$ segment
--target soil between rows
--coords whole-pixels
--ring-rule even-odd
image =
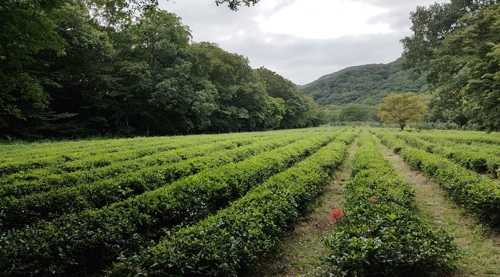
[[[325,191],[309,208],[309,213],[297,223],[291,227],[288,235],[284,238],[275,258],[268,261],[262,261],[254,272],[250,273],[247,277],[295,277],[318,276],[322,271],[322,266],[321,262],[329,253],[329,249],[324,243],[324,239],[331,234],[334,226],[330,218],[332,209],[342,209],[343,194],[345,185],[348,181],[350,176],[354,156],[357,151],[358,147],[356,140],[348,146],[346,159],[338,170],[332,175],[332,179],[325,189]]]
[[[446,277],[486,276],[500,276],[500,234],[493,232],[473,218],[465,214],[461,207],[454,203],[438,185],[430,180],[420,172],[410,169],[400,156],[395,154],[377,139],[379,149],[383,155],[392,165],[401,178],[411,184],[415,190],[418,213],[422,220],[455,235],[455,241],[464,251],[463,257],[456,262],[457,270],[451,275]],[[324,194],[317,199],[310,207],[310,213],[289,229],[291,233],[283,239],[282,244],[278,250],[274,259],[261,262],[254,272],[248,274],[247,277],[303,277],[320,276],[322,271],[321,260],[329,254],[329,250],[324,243],[324,239],[332,233],[334,226],[330,218],[330,210],[335,209],[342,209],[344,186],[349,181],[353,159],[359,145],[355,142],[348,147],[348,155],[343,164],[334,175]]]
[[[415,190],[416,196],[416,203],[419,213],[423,220],[443,229],[446,231],[455,235],[455,241],[465,252],[462,258],[457,261],[457,269],[451,277],[480,276],[500,276],[500,234],[494,232],[490,230],[475,219],[465,214],[461,207],[454,203],[438,185],[430,180],[424,175],[418,171],[411,170],[399,155],[394,154],[391,150],[383,145],[379,141],[378,148],[386,159],[391,162],[397,173],[401,178],[411,184]]]

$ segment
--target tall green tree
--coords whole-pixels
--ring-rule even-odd
[[[463,27],[459,28],[452,33],[446,36],[438,50],[435,51],[434,56],[430,62],[431,70],[435,77],[434,84],[441,104],[454,99],[456,106],[464,112],[471,121],[479,124],[488,130],[500,129],[500,9],[500,4],[495,4],[476,13],[470,13],[461,20]]]
[[[256,69],[256,71],[265,84],[267,93],[272,97],[283,99],[285,104],[285,113],[280,124],[280,128],[294,128],[318,125],[321,117],[321,110],[312,98],[306,96],[299,90],[295,84],[275,72],[263,67]]]
[[[31,0],[27,1],[8,0],[0,2],[0,74],[0,129],[5,130],[16,126],[28,131],[35,121],[48,123],[60,120],[67,121],[83,115],[83,111],[65,113],[57,111],[57,99],[61,97],[61,92],[53,89],[58,86],[68,88],[70,84],[84,95],[106,94],[106,97],[72,97],[75,102],[85,98],[91,102],[80,106],[87,106],[88,120],[99,105],[106,118],[110,115],[103,111],[117,109],[113,104],[114,99],[107,97],[113,94],[107,89],[102,87],[114,82],[108,73],[96,75],[88,72],[89,67],[97,65],[92,62],[102,57],[101,52],[96,56],[88,56],[93,50],[95,55],[99,50],[93,48],[99,39],[104,42],[103,34],[119,33],[136,23],[136,16],[157,10],[158,0]],[[242,5],[251,6],[260,0],[216,0],[217,5],[227,3],[230,9],[236,10]],[[88,81],[96,76],[103,76],[100,81],[93,80],[94,89],[82,89],[82,84],[75,85],[76,80]],[[94,119],[96,129],[109,125],[103,118],[98,116]],[[73,51],[78,51],[78,47],[84,49],[80,58],[86,62],[70,65],[78,60],[78,56],[71,55]],[[121,110],[116,113],[117,123],[121,122]],[[69,14],[63,11],[76,11],[73,20]],[[66,57],[68,63],[64,64],[57,57]],[[108,65],[107,60],[100,66],[101,70]],[[77,77],[76,71],[80,71],[80,77],[85,74],[84,78]],[[46,129],[50,129],[55,124],[48,124]],[[140,64],[128,68],[141,68]],[[68,73],[63,72],[62,68],[69,69]],[[56,70],[60,76],[55,76]],[[42,74],[50,71],[50,74]]]
[[[473,23],[470,19],[481,13],[486,8],[499,2],[498,0],[453,0],[449,3],[434,4],[427,7],[418,7],[411,15],[413,35],[402,39],[405,60],[402,67],[411,72],[414,78],[424,76],[435,98],[430,102],[432,120],[449,121],[462,125],[480,118],[477,113],[471,112],[470,99],[464,99],[464,91],[459,87],[468,85],[466,70],[468,71],[468,63],[466,55],[454,55],[452,60],[450,53],[454,46],[458,49],[465,46],[460,39],[454,40],[456,33],[461,33]],[[452,40],[456,43],[452,46],[448,42]],[[476,111],[481,110],[476,107]]]
[[[410,13],[410,18],[412,22],[412,28],[413,34],[402,39],[401,41],[404,47],[404,60],[402,65],[404,69],[412,71],[414,77],[417,78],[423,74],[427,76],[427,79],[432,85],[434,76],[429,72],[430,66],[430,61],[434,56],[434,50],[438,49],[446,36],[464,24],[459,20],[467,14],[489,6],[499,2],[496,0],[451,0],[451,3],[437,3],[427,6],[418,6],[415,12]]]
[[[342,108],[342,109],[339,115],[339,121],[346,122],[367,121],[369,116],[368,113],[367,109],[359,105],[350,104]]]
[[[43,0],[23,1],[5,0],[0,5],[0,60],[0,126],[7,126],[7,121],[13,118],[26,119],[32,111],[46,107],[49,102],[49,95],[44,92],[39,80],[26,69],[34,60],[33,55],[44,49],[50,49],[61,53],[66,43],[56,32],[56,25],[51,16],[52,11],[62,6],[64,2],[63,0]]]
[[[25,117],[21,118],[10,117],[8,122],[10,126],[5,132],[18,137],[33,138],[51,136],[77,137],[102,134],[93,130],[102,130],[106,125],[106,115],[95,111],[96,105],[91,104],[98,102],[99,109],[106,110],[108,105],[102,98],[109,90],[106,83],[107,75],[106,70],[109,66],[109,59],[112,52],[112,46],[107,35],[95,21],[91,20],[83,2],[75,0],[67,2],[51,11],[51,17],[56,24],[54,30],[64,41],[65,46],[63,51],[57,52],[52,49],[41,49],[31,55],[31,61],[23,70],[33,78],[47,99],[46,105],[35,108],[24,108]]]

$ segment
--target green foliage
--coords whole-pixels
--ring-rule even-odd
[[[217,0],[214,2],[218,5],[220,5],[224,3],[227,3],[228,7],[232,10],[236,12],[243,3],[246,6],[254,5],[260,1],[261,0]]]
[[[272,177],[265,183],[253,189],[246,195],[227,208],[193,226],[169,234],[163,238],[158,245],[146,249],[139,254],[128,258],[122,257],[121,261],[108,271],[108,276],[132,276],[138,274],[145,274],[151,276],[161,276],[167,274],[173,276],[237,276],[253,265],[260,259],[274,250],[279,238],[284,235],[287,225],[297,219],[305,204],[322,191],[322,187],[329,180],[329,175],[341,162],[345,155],[346,148],[344,143],[334,142],[320,150],[316,154],[285,171]],[[354,137],[351,132],[350,141]]]
[[[320,109],[314,101],[300,92],[296,85],[274,72],[263,67],[256,69],[256,72],[265,84],[267,93],[272,97],[284,100],[285,112],[282,116],[282,119],[279,125],[280,128],[284,129],[313,126],[317,126],[320,120]]]
[[[5,127],[10,119],[26,119],[30,113],[46,107],[49,102],[49,96],[43,91],[40,80],[27,71],[28,66],[34,62],[33,55],[44,49],[50,49],[56,51],[62,51],[65,44],[64,40],[58,35],[55,29],[56,25],[52,19],[51,14],[53,10],[63,5],[64,1],[53,0],[49,1],[10,1],[3,1],[0,7],[0,27],[2,31],[0,35],[0,127]]]
[[[60,1],[9,2],[2,6],[1,26],[8,31],[1,34],[0,61],[2,68],[0,78],[3,88],[0,93],[0,127],[3,136],[33,140],[50,137],[71,138],[94,136],[110,136],[161,135],[250,131],[316,126],[321,123],[321,111],[314,101],[300,93],[291,82],[287,81],[267,90],[264,82],[243,56],[226,52],[213,43],[192,43],[190,31],[176,15],[157,9],[157,0],[73,0],[64,2]],[[227,3],[231,9],[236,10],[242,5],[252,6],[259,0],[222,0],[215,4]],[[293,87],[288,97],[276,97],[272,95],[280,85],[286,90]]]
[[[457,247],[452,244],[453,236],[447,234],[441,230],[437,230],[421,222],[413,213],[414,194],[410,186],[399,178],[390,165],[382,156],[376,148],[374,141],[370,134],[366,132],[360,136],[360,148],[356,154],[352,173],[353,177],[346,187],[346,202],[343,216],[337,220],[337,226],[332,236],[325,242],[331,249],[333,253],[324,260],[330,268],[324,275],[333,276],[438,276],[454,267],[452,262],[457,258],[460,252]]]
[[[423,134],[411,135],[413,134],[398,134],[398,137],[402,139],[411,146],[419,148],[431,153],[434,153],[449,159],[459,164],[468,169],[481,173],[489,173],[493,178],[498,177],[498,170],[500,167],[500,150],[495,146],[478,142],[470,142],[466,143],[454,142],[453,139],[459,139],[459,136],[455,137],[449,135],[440,137],[434,134],[430,136]],[[467,137],[463,139],[467,141]]]
[[[449,3],[440,4],[436,3],[427,7],[418,7],[416,11],[411,14],[413,35],[402,40],[405,50],[403,68],[411,70],[413,77],[424,77],[435,95],[431,103],[432,116],[430,120],[445,122],[454,122],[460,125],[471,123],[477,123],[487,130],[496,130],[500,124],[496,115],[498,111],[498,89],[495,84],[495,75],[498,71],[498,58],[497,51],[494,45],[498,42],[498,16],[498,1],[464,0],[454,0]]]
[[[61,184],[51,186],[50,191],[33,194],[16,199],[9,197],[0,200],[0,207],[8,217],[0,216],[1,222],[0,229],[6,230],[14,228],[20,228],[42,219],[51,220],[64,214],[78,212],[85,209],[97,209],[115,202],[121,201],[133,196],[165,186],[172,182],[207,169],[221,166],[225,164],[238,162],[250,157],[286,144],[297,139],[284,139],[275,142],[269,141],[243,146],[253,142],[249,140],[231,141],[220,144],[209,144],[203,147],[207,153],[203,156],[182,161],[176,160],[166,164],[157,160],[143,161],[134,168],[126,164],[123,172],[112,171],[112,175],[107,175],[108,178],[92,182],[85,178],[79,178],[72,184],[65,186]],[[200,152],[201,148],[193,147],[193,152]],[[26,185],[21,188],[32,189]],[[58,180],[68,180],[63,177]],[[20,189],[19,185],[14,188]],[[230,149],[239,146],[237,149]],[[89,172],[88,175],[95,173]],[[122,174],[116,177],[118,173]]]
[[[353,104],[343,107],[339,115],[339,121],[343,122],[356,121],[367,121],[368,119],[368,111],[362,107],[358,105],[354,105]]]
[[[499,208],[500,206],[500,188],[497,183],[464,168],[444,158],[434,154],[428,153],[422,150],[407,148],[402,151],[402,155],[405,160],[412,168],[420,170],[432,178],[452,196],[454,200],[463,205],[472,214],[476,214],[479,218],[497,228],[500,226]]]
[[[435,52],[435,56],[430,62],[435,78],[433,84],[439,96],[438,104],[446,100],[448,94],[459,100],[459,106],[472,123],[478,123],[487,130],[496,130],[500,128],[500,121],[497,116],[500,112],[499,108],[500,104],[499,100],[500,90],[498,86],[500,67],[500,49],[497,44],[500,40],[500,15],[500,3],[484,9],[480,13],[472,14],[460,22],[465,26],[458,29],[444,39],[440,48]]]
[[[379,137],[382,143],[390,148],[394,153],[399,154],[401,150],[405,147],[405,144],[402,142],[397,138],[385,132],[377,131],[376,133],[377,137]]]
[[[323,122],[326,123],[341,122],[339,123],[354,122],[381,122],[377,115],[378,111],[378,107],[372,106],[368,106],[353,104],[349,104],[347,105],[338,106],[336,105],[330,105],[323,107],[323,111],[321,117]]]
[[[469,170],[449,160],[444,156],[450,156],[449,152],[447,153],[446,147],[438,146],[425,140],[418,138],[418,135],[414,136],[399,134],[399,136],[411,145],[422,148],[423,149],[417,149],[407,145],[402,148],[401,155],[407,164],[413,169],[421,171],[430,177],[444,189],[446,190],[451,197],[465,208],[467,212],[476,215],[482,220],[495,228],[500,227],[499,206],[500,185],[491,179]],[[469,138],[479,140],[476,136],[488,141],[492,140],[495,141],[495,137],[489,139],[482,135],[463,133],[451,136],[448,134],[447,138],[453,138],[470,142]],[[441,152],[441,155],[430,153],[432,151]],[[469,164],[470,160],[460,161],[465,164]],[[385,136],[392,136],[386,132]],[[450,158],[455,159],[452,154]],[[473,154],[469,155],[473,158]]]
[[[379,109],[378,115],[383,123],[398,123],[402,131],[406,125],[413,122],[417,123],[421,123],[424,116],[428,108],[426,104],[422,102],[420,97],[414,93],[410,92],[404,92],[406,93],[394,94],[392,93],[388,96],[383,99],[383,103],[380,104]]]
[[[133,253],[164,234],[164,228],[171,228],[179,224],[194,224],[221,209],[244,195],[251,189],[266,181],[270,177],[300,161],[332,140],[337,134],[323,131],[299,132],[298,137],[309,138],[254,156],[238,163],[232,163],[202,171],[179,180],[173,183],[98,209],[89,209],[76,213],[68,213],[51,221],[41,221],[23,228],[3,231],[0,241],[1,260],[0,271],[11,275],[53,274],[61,276],[98,273],[118,257],[121,252]],[[130,176],[130,181],[136,184],[141,182],[139,176]],[[109,184],[100,189],[114,188]],[[55,198],[66,203],[66,198]],[[262,151],[269,150],[261,144]],[[286,142],[288,138],[279,138]],[[160,173],[160,179],[166,176]],[[124,190],[127,195],[131,192]]]
[[[327,78],[318,80],[301,88],[304,93],[313,97],[316,102],[323,106],[334,105],[359,104],[369,106],[375,106],[381,103],[382,99],[391,92],[402,92],[409,91],[419,93],[426,91],[425,82],[422,78],[415,81],[409,80],[409,74],[401,69],[402,58],[388,64],[375,64],[355,67],[351,69],[342,71]]]

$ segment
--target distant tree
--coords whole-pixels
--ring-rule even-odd
[[[364,106],[377,106],[381,102],[383,97],[387,96],[391,92],[415,92],[420,94],[425,91],[425,79],[421,78],[417,80],[410,80],[410,72],[406,72],[402,70],[401,66],[403,59],[401,58],[388,64],[372,64],[347,68],[331,75],[329,78],[324,78],[299,88],[303,93],[312,97],[318,103],[323,106],[332,105],[339,105],[344,106],[350,104],[356,104]]]
[[[366,108],[359,105],[350,104],[342,108],[342,109],[339,115],[339,121],[345,122],[362,121],[366,121],[368,118],[368,112]]]
[[[398,123],[402,131],[407,124],[413,122],[421,122],[428,108],[426,104],[422,101],[420,97],[414,93],[410,92],[404,92],[406,93],[395,94],[391,94],[383,99],[383,103],[379,105],[379,110],[378,115],[382,122],[387,123]]]

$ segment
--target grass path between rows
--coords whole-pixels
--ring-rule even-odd
[[[333,229],[333,224],[330,218],[332,209],[341,209],[344,189],[344,186],[348,181],[351,171],[353,158],[358,148],[356,140],[348,146],[346,158],[342,165],[333,175],[332,181],[327,186],[324,193],[309,207],[310,212],[301,220],[291,227],[289,234],[284,238],[275,258],[271,260],[262,262],[248,277],[295,277],[318,276],[322,271],[321,266],[321,262],[330,252],[324,243],[324,238],[330,235]]]
[[[416,196],[416,203],[419,210],[419,214],[423,220],[442,228],[448,232],[455,235],[455,241],[465,252],[462,258],[457,261],[457,269],[455,273],[448,277],[483,276],[500,276],[500,235],[489,230],[474,219],[464,214],[463,210],[450,199],[446,197],[446,193],[435,183],[429,180],[426,176],[419,172],[411,169],[404,162],[401,157],[395,154],[388,148],[383,145],[377,140],[379,149],[387,160],[391,162],[397,173],[401,178],[411,184],[415,190]]]

